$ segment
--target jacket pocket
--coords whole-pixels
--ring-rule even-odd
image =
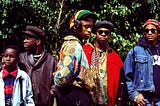
[[[134,79],[136,80],[134,80],[136,87],[136,88],[140,89],[144,87],[146,80],[145,82],[146,78],[144,77],[149,76],[146,74],[150,74],[148,72],[148,67],[147,69],[149,58],[146,56],[136,56],[135,59],[135,75]]]
[[[135,62],[139,63],[144,64],[148,62],[148,57],[146,56],[136,56],[135,58]]]

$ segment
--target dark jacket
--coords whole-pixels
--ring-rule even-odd
[[[33,90],[34,101],[36,106],[50,106],[52,102],[51,94],[50,93],[51,86],[53,83],[52,79],[53,79],[52,73],[56,70],[56,65],[57,63],[55,58],[50,54],[45,51],[44,51],[42,55],[38,61],[36,62],[34,62],[33,57],[29,52],[25,52],[20,54],[20,61],[19,65],[21,69],[25,70],[27,72],[31,79]]]

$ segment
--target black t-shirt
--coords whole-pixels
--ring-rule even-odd
[[[152,54],[153,62],[153,79],[155,87],[155,94],[156,96],[160,96],[160,53],[159,55],[160,51],[158,51],[158,46],[154,46],[156,47],[151,47],[150,49]]]

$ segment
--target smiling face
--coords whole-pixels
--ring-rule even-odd
[[[3,56],[3,58],[2,58],[5,65],[7,69],[12,69],[13,68],[14,69],[15,68],[18,61],[18,54],[16,50],[12,48],[7,48],[4,53]]]
[[[150,42],[153,46],[157,44],[157,41],[159,36],[156,26],[152,24],[149,24],[145,26],[144,33],[145,38]]]

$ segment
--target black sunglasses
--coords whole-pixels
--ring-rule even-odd
[[[156,31],[156,29],[152,28],[150,29],[145,29],[144,31],[147,35],[149,32],[150,31],[152,32],[150,33],[155,33]]]
[[[98,30],[98,32],[101,36],[104,32],[106,34],[104,35],[109,35],[110,33],[110,31],[104,30]]]

